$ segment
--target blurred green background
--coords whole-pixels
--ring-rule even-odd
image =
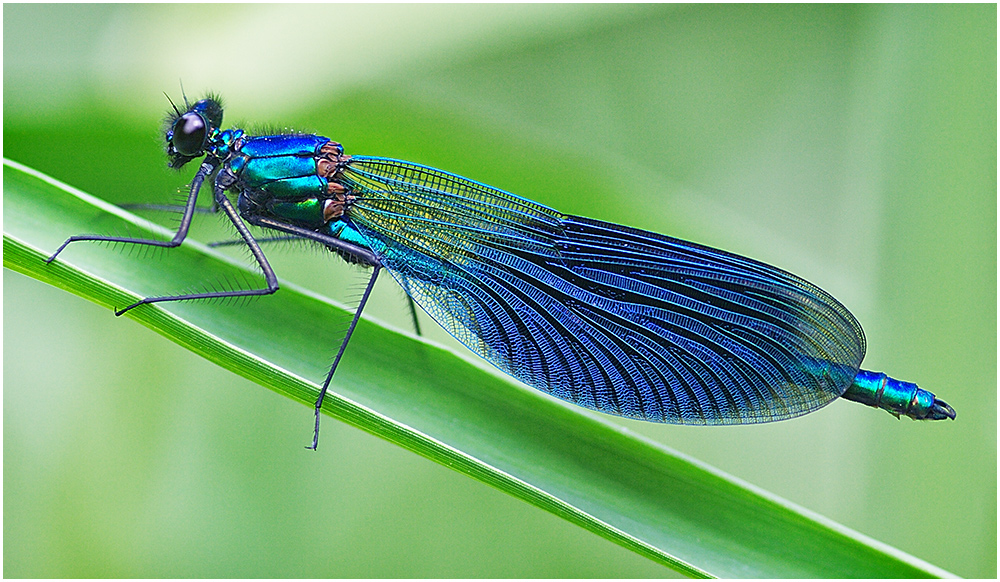
[[[5,5],[4,10],[4,155],[112,202],[171,202],[191,176],[166,169],[159,122],[181,79],[191,98],[213,89],[227,98],[226,125],[288,127],[321,133],[344,143],[348,152],[399,157],[456,172],[566,211],[679,236],[774,263],[822,286],[846,304],[864,325],[870,347],[864,366],[922,384],[957,408],[956,422],[915,423],[842,401],[797,420],[762,426],[693,428],[620,421],[629,428],[961,576],[997,576],[996,353],[996,6],[969,6],[419,6]],[[302,451],[310,432],[310,410],[215,367],[136,324],[64,292],[4,270],[4,576],[9,577],[618,577],[669,576],[673,572],[544,512],[329,418],[318,455]],[[365,277],[321,252],[291,247],[268,250],[279,277],[346,302],[358,296]],[[384,277],[366,313],[406,328],[402,292]],[[228,227],[208,217],[192,233],[200,241],[228,239]],[[426,335],[443,342],[451,340],[425,318]],[[317,346],[317,359],[331,359],[333,346]],[[174,216],[149,215],[169,225]]]

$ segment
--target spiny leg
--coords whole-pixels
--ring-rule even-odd
[[[151,211],[174,212],[186,210],[186,205],[162,204],[125,203],[127,204],[119,204],[118,207],[127,210],[146,210]],[[205,214],[218,213],[218,208],[214,201],[212,207],[208,208],[200,207],[196,207],[194,213],[203,213]]]
[[[309,239],[323,244],[332,250],[336,250],[354,257],[359,263],[373,267],[373,272],[346,334],[339,348],[336,358],[327,375],[315,404],[315,415],[314,436],[312,444],[306,447],[313,450],[317,450],[320,424],[320,412],[324,398],[336,369],[340,362],[358,321],[370,295],[382,266],[380,259],[369,249],[325,234],[262,216],[248,215],[244,217],[250,224],[287,233],[294,236]]]
[[[256,296],[269,295],[277,291],[279,287],[276,275],[263,252],[253,237],[248,228],[228,199],[222,186],[217,184],[214,188],[214,201],[226,214],[235,227],[262,270],[267,284],[267,288],[176,295],[145,298],[121,310],[116,310],[116,315],[120,315],[140,305],[161,302],[214,298]]]
[[[275,242],[282,242],[296,240],[302,240],[302,237],[293,235],[282,235],[284,236],[262,237],[256,238],[256,241],[261,244]],[[242,240],[234,239],[232,240],[218,241],[207,243],[208,247],[215,248],[234,246],[244,243]]]
[[[192,182],[187,201],[184,207],[184,212],[178,229],[171,241],[165,241],[127,237],[118,237],[94,235],[79,235],[68,238],[51,256],[46,259],[46,263],[51,263],[70,243],[80,241],[104,241],[146,245],[170,248],[179,246],[187,236],[192,219],[195,212],[198,193],[206,177],[214,171],[216,166],[206,161],[199,169]]]
[[[314,436],[312,444],[306,447],[313,450],[317,450],[320,425],[320,414],[323,401],[335,371],[345,351],[347,345],[353,333],[360,316],[372,290],[381,267],[377,263],[373,267],[373,272],[346,334],[340,346],[334,362],[329,371],[316,401],[315,406],[315,417]]]

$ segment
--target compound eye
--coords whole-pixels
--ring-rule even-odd
[[[207,138],[207,123],[200,113],[192,112],[187,112],[175,121],[172,130],[171,143],[176,152],[186,157],[198,157],[204,150]]]

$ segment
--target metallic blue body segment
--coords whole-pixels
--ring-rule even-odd
[[[253,157],[290,156],[310,157],[317,153],[319,149],[331,140],[324,137],[307,134],[289,134],[285,135],[279,135],[252,137],[246,140],[240,149],[241,153]]]
[[[374,244],[367,238],[362,235],[347,222],[343,220],[330,222],[325,230],[326,234],[330,235],[353,244],[370,249],[378,255],[385,253],[385,246],[380,244],[376,241]]]
[[[330,140],[312,135],[279,135],[277,136],[251,137],[245,139],[227,163],[228,168],[238,177],[243,187],[253,190],[259,189],[278,199],[300,200],[309,197],[319,197],[326,194],[328,181],[317,174],[316,152]]]
[[[942,406],[933,394],[920,388],[915,384],[894,379],[883,373],[861,370],[843,396],[848,399],[885,410],[898,417],[902,415],[917,419],[939,420],[954,417],[954,411],[946,405]]]
[[[736,424],[774,421],[805,414],[841,396],[856,376],[866,348],[861,327],[847,309],[821,289],[787,272],[738,255],[638,229],[568,215],[465,178],[416,164],[384,158],[353,156],[340,181],[356,196],[348,221],[412,298],[458,340],[510,375],[538,389],[586,407],[635,419],[682,424]]]

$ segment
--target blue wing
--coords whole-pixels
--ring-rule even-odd
[[[511,376],[549,394],[599,411],[642,420],[683,424],[738,424],[781,420],[810,412],[840,396],[853,381],[865,353],[863,330],[847,309],[821,289],[780,269],[717,249],[614,224],[567,215],[482,184],[432,168],[392,159],[354,156],[343,175],[357,199],[349,214],[353,226],[366,238],[387,269],[427,313],[462,343]]]

